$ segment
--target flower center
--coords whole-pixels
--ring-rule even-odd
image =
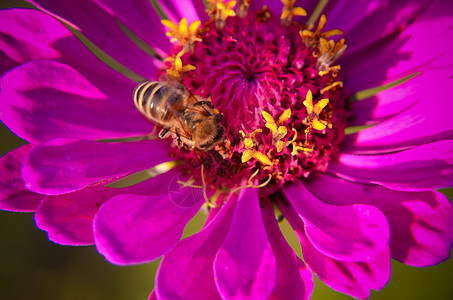
[[[180,42],[173,50],[171,58],[166,62],[164,69],[170,77],[179,80],[192,94],[211,101],[213,105],[223,116],[221,123],[225,130],[225,140],[210,151],[175,146],[171,151],[171,155],[186,162],[187,171],[191,173],[195,180],[215,190],[229,190],[242,186],[265,186],[261,193],[272,193],[286,182],[309,176],[312,171],[325,171],[329,162],[338,152],[338,146],[344,135],[347,113],[342,95],[342,82],[338,80],[339,66],[332,66],[333,62],[343,53],[346,47],[343,39],[336,42],[327,38],[342,32],[333,30],[321,33],[326,17],[322,16],[316,31],[292,21],[293,15],[304,14],[297,8],[286,6],[280,18],[264,7],[261,11],[251,13],[238,6],[238,16],[228,10],[227,3],[222,7],[216,6],[211,10],[212,19],[202,24],[188,25],[184,19],[179,26],[186,34],[175,39]]]

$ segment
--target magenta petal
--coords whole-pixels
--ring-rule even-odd
[[[264,228],[258,194],[258,189],[244,189],[241,191],[233,218],[232,225],[214,261],[214,273],[216,277],[216,283],[222,298],[231,299],[268,299],[275,287],[276,283],[277,268],[275,259]]]
[[[160,21],[160,18],[152,6],[151,1],[147,0],[130,0],[126,1],[118,0],[95,0],[96,3],[104,8],[108,12],[123,23],[133,32],[142,39],[162,56],[167,54],[170,50],[171,44],[166,34],[166,30]]]
[[[33,145],[29,144],[11,151],[0,158],[0,172],[1,176],[0,181],[0,209],[11,211],[28,212],[35,211],[44,195],[34,193],[25,189],[23,180],[20,175],[20,169],[25,156],[33,147]]]
[[[205,10],[206,9],[202,1],[195,0],[179,1],[157,0],[160,6],[169,18],[173,21],[177,23],[184,17],[190,23],[196,20],[206,21],[208,20],[208,16]]]
[[[426,6],[429,1],[425,0],[419,0],[417,1],[352,1],[351,7],[347,4],[337,5],[334,7],[344,11],[347,10],[351,13],[360,14],[357,8],[364,9],[364,5],[369,7],[365,8],[370,12],[358,17],[354,16],[351,20],[346,19],[345,15],[328,16],[328,22],[332,22],[329,27],[335,26],[337,22],[355,22],[355,26],[348,28],[342,26],[338,28],[345,32],[345,36],[348,46],[347,55],[353,55],[358,50],[374,44],[377,41],[396,33],[413,21],[414,17],[418,15]],[[332,17],[338,17],[342,20],[331,20]]]
[[[101,185],[96,185],[87,187],[79,191],[55,196],[48,196],[44,198],[35,215],[35,221],[38,228],[47,232],[50,240],[56,243],[66,245],[89,245],[94,244],[93,229],[93,221],[94,217],[101,205],[114,196],[121,193],[121,189],[108,188]]]
[[[18,9],[10,9],[0,10],[0,17],[2,25],[0,29],[0,48],[5,55],[4,60],[1,64],[5,64],[4,69],[0,71],[6,71],[14,67],[29,61],[37,59],[52,59],[69,65],[78,71],[94,85],[104,93],[119,99],[130,99],[130,95],[137,84],[110,68],[99,59],[74,35],[60,22],[51,16],[35,9]]]
[[[231,196],[226,203],[212,221],[203,230],[196,234],[179,242],[176,247],[164,256],[157,275],[156,280],[157,293],[160,299],[219,299],[220,296],[215,283],[213,267],[215,257],[218,250],[222,244],[229,230],[236,203],[236,196]]]
[[[393,258],[410,265],[422,267],[436,264],[449,258],[453,242],[453,205],[445,196],[438,192],[405,192],[395,191],[379,186],[365,185],[354,183],[330,176],[318,174],[312,178],[307,186],[310,190],[324,201],[335,205],[364,204],[370,204],[375,206],[385,214],[389,222],[391,237],[390,247]]]
[[[102,205],[94,220],[94,227],[95,243],[98,250],[109,261],[116,264],[136,264],[151,261],[165,254],[175,246],[181,238],[185,225],[198,211],[202,203],[200,193],[195,205],[188,207],[178,206],[172,196],[169,183],[167,183],[168,190],[165,194],[149,196],[126,194],[117,196]],[[185,195],[192,195],[192,188],[185,188],[181,189],[178,185],[179,192]]]
[[[154,78],[161,62],[147,54],[134,44],[115,20],[104,8],[98,5],[94,1],[88,0],[80,0],[76,2],[70,2],[66,3],[56,0],[35,0],[30,2],[45,11],[58,16],[72,23],[91,41],[123,65],[138,73],[146,78]],[[146,18],[148,16],[144,15],[140,17]]]
[[[170,160],[167,154],[169,142],[165,140],[159,140],[125,143],[107,143],[79,140],[54,140],[37,146],[29,153],[24,162],[22,173],[27,188],[31,190],[52,195],[65,193],[77,190],[97,181],[111,177],[120,176],[146,169],[158,164]]]
[[[386,104],[390,106],[395,102],[395,107],[390,109],[398,108],[407,99],[411,99],[407,103],[414,104],[406,110],[390,119],[375,126],[355,134],[346,136],[343,142],[344,147],[344,151],[352,152],[367,151],[373,151],[381,149],[392,149],[404,147],[416,146],[425,143],[429,143],[444,139],[453,139],[453,122],[451,122],[451,99],[445,95],[445,87],[453,86],[453,80],[451,77],[451,71],[433,70],[435,71],[426,71],[402,85],[379,94],[379,104]],[[383,112],[380,107],[375,109],[377,113],[365,113],[371,117],[378,117]],[[433,104],[433,99],[437,100]],[[370,106],[369,110],[374,110]]]
[[[418,91],[412,96],[407,96],[416,100],[426,97],[430,105],[432,99],[438,98],[430,92],[442,94],[444,85],[440,83],[436,84],[436,80],[449,77],[449,67],[453,61],[453,49],[449,47],[438,47],[446,40],[453,38],[453,28],[450,27],[452,8],[450,3],[442,1],[413,1],[409,3],[398,1],[389,1],[389,7],[377,14],[378,19],[366,19],[367,25],[383,32],[388,31],[387,28],[397,28],[397,32],[358,51],[353,50],[355,43],[346,35],[346,41],[350,47],[340,59],[342,68],[342,78],[349,91],[354,92],[377,86],[397,79],[418,71],[431,71],[431,74],[421,74],[427,76],[420,82],[426,87],[426,92],[422,94]],[[366,41],[375,38],[380,38],[382,34],[368,34],[372,32],[367,28],[358,26],[355,32],[350,33],[351,37]],[[393,20],[392,6],[400,6],[397,19]],[[411,21],[406,26],[396,27],[408,17]],[[345,5],[344,10],[350,10],[351,14],[356,12]],[[440,75],[438,71],[447,71],[447,76]],[[399,97],[400,92],[386,98]],[[418,13],[414,14],[418,7],[423,7]],[[384,21],[384,26],[378,25],[378,21]],[[366,32],[367,34],[357,34],[357,32]],[[381,99],[381,93],[376,98]],[[438,34],[430,34],[435,31]],[[424,121],[424,125],[430,121]],[[387,22],[388,17],[391,21]]]
[[[17,135],[33,143],[38,143],[55,138],[64,137],[94,139],[142,135],[149,133],[153,126],[141,117],[132,105],[126,106],[104,95],[84,77],[71,67],[54,61],[36,60],[25,64],[7,73],[2,79],[0,97],[1,120]]]
[[[387,246],[371,260],[367,262],[346,262],[330,257],[319,251],[311,243],[307,237],[304,230],[304,224],[297,214],[290,206],[281,203],[280,208],[296,232],[300,240],[305,261],[311,270],[327,285],[336,290],[350,295],[360,299],[365,299],[369,297],[371,289],[379,289],[383,288],[390,278],[391,270],[390,252]]]
[[[277,264],[277,281],[275,289],[270,299],[285,299],[287,300],[310,299],[314,285],[312,274],[301,260],[297,256],[286,241],[280,230],[275,217],[273,205],[268,201],[263,202],[263,221]]]
[[[365,183],[374,183],[382,185],[392,189],[406,191],[421,191],[453,186],[453,140],[446,140],[420,146],[408,150],[392,154],[378,155],[359,155],[341,154],[337,162],[329,164],[329,171],[343,178]]]
[[[384,215],[377,208],[367,205],[357,205],[339,206],[326,204],[309,192],[302,181],[288,186],[283,191],[296,211],[303,220],[305,224],[305,229],[307,236],[312,244],[321,252],[333,258],[345,261],[371,261],[388,246],[389,240],[389,231],[387,221]]]

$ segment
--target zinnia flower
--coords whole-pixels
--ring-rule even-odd
[[[242,1],[82,0],[78,1],[30,0],[39,9],[10,9],[0,11],[1,86],[0,118],[15,134],[30,143],[1,157],[1,209],[16,211],[35,211],[36,224],[56,243],[68,245],[94,245],[114,265],[146,263],[164,255],[151,298],[166,299],[308,299],[313,289],[312,272],[333,289],[361,299],[369,297],[371,289],[383,289],[391,274],[391,258],[412,266],[423,267],[440,263],[449,257],[453,239],[453,206],[437,189],[453,186],[452,60],[453,50],[447,46],[453,38],[452,6],[448,1],[295,1]],[[136,87],[147,80],[181,86],[203,105],[210,105],[220,121],[224,139],[205,152],[177,140],[181,132],[170,132],[175,138],[158,139],[157,128],[134,107],[133,95]],[[304,261],[297,256],[280,231],[278,221],[287,220],[300,239]],[[185,225],[201,208],[209,213],[203,230],[180,241]],[[147,97],[153,89],[137,90],[138,97]],[[188,112],[172,122],[183,122],[195,112]],[[191,142],[190,129],[184,138]]]

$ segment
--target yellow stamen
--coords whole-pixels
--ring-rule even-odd
[[[313,112],[313,98],[311,90],[310,89],[307,93],[305,101],[303,101],[304,106],[306,107],[307,113],[309,115],[311,115]]]
[[[248,161],[253,157],[254,151],[247,149],[242,153],[242,155],[241,159],[242,163],[244,163]]]
[[[278,153],[282,152],[285,146],[285,143],[284,142],[280,140],[281,141],[277,141],[276,145],[277,151]]]
[[[267,156],[260,152],[257,151],[253,153],[253,157],[255,158],[262,163],[268,165],[273,165],[273,164]]]
[[[202,187],[203,196],[205,200],[206,205],[208,205],[210,207],[214,207],[214,206],[210,201],[208,197],[207,198],[206,185],[204,175],[204,166],[202,163],[201,168],[201,177],[202,183],[203,189]]]
[[[171,68],[167,69],[167,74],[171,77],[176,79],[180,79],[181,75],[189,71],[195,70],[197,68],[196,67],[190,64],[184,65],[181,59],[181,57],[184,53],[184,49],[178,53],[174,59],[169,58],[168,61],[173,61],[172,66]]]
[[[291,111],[290,107],[289,109],[285,110],[280,116],[277,122],[278,124],[282,124],[286,122],[291,116],[292,111]]]
[[[185,51],[193,50],[193,46],[196,41],[202,41],[196,34],[201,22],[200,20],[196,20],[189,25],[186,18],[182,18],[178,24],[175,23],[169,20],[161,20],[162,24],[169,29],[166,34],[169,37],[171,37],[171,42],[178,42],[182,46],[183,46]]]
[[[260,170],[258,169],[251,175],[247,182],[247,185],[243,186],[240,186],[231,191],[231,194],[235,193],[240,190],[244,188],[261,188],[265,186],[271,181],[272,177],[272,176],[270,173],[267,180],[261,184],[256,186],[252,184],[252,179],[258,174]]]
[[[325,129],[327,125],[322,122],[318,119],[313,119],[312,123],[313,129],[315,129],[321,131]]]
[[[207,3],[208,2],[210,7],[208,11],[209,16],[210,15],[214,18],[217,30],[218,29],[219,30],[223,29],[226,23],[226,19],[229,17],[237,15],[233,9],[236,5],[236,1],[229,1],[225,4],[225,0],[208,0]]]
[[[329,99],[325,98],[320,100],[315,104],[313,111],[316,115],[319,115],[324,108],[326,107],[329,102]]]
[[[294,156],[296,156],[300,154],[299,151],[303,151],[304,153],[308,153],[313,151],[313,149],[304,147],[298,146],[294,144],[293,145],[293,149],[291,154]]]
[[[254,145],[252,139],[248,138],[244,138],[244,147],[247,149],[251,149],[253,146]]]
[[[265,118],[266,122],[265,126],[270,129],[273,134],[277,133],[277,126],[274,119],[273,118],[270,114],[263,110],[264,111],[261,111],[264,118]]]
[[[327,91],[328,91],[338,86],[338,87],[342,88],[343,86],[343,82],[341,81],[336,81],[331,84],[320,90],[320,93],[323,94]]]
[[[303,8],[299,7],[294,7],[295,3],[296,0],[281,0],[284,5],[281,16],[281,23],[286,26],[290,24],[291,23],[294,16],[306,16],[307,14],[305,10]]]
[[[192,178],[192,177],[190,178],[186,181],[185,182],[183,181],[178,180],[177,183],[181,185],[181,188],[190,187],[194,188],[198,188],[200,189],[204,187],[199,185],[194,185],[195,179]]]

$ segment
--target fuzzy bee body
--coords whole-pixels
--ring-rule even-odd
[[[219,124],[222,114],[215,114],[211,102],[206,100],[199,100],[194,96],[181,84],[165,82],[150,81],[142,83],[135,91],[134,96],[134,102],[139,111],[149,120],[162,128],[159,134],[159,138],[165,138],[171,136],[177,140],[179,146],[185,145],[203,150],[209,150],[223,140],[224,130]]]

